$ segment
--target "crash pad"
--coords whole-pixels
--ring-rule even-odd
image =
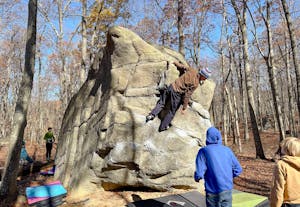
[[[205,206],[205,197],[197,191],[186,192],[188,193],[178,194],[174,194],[162,197],[152,199],[142,200],[134,202],[127,204],[128,207],[183,207],[181,206],[188,207],[200,207]]]
[[[53,206],[57,206],[61,204],[62,203],[62,199],[67,193],[66,189],[63,187],[60,181],[56,181],[40,186],[27,187],[26,190],[26,195],[28,202],[29,205],[33,205],[43,207]]]
[[[268,199],[267,197],[251,193],[244,192],[236,190],[233,190],[232,195],[233,202],[232,203],[232,207],[265,207],[269,206]]]
[[[138,201],[127,204],[128,207],[183,207],[181,206],[188,207],[206,207],[205,200],[205,196],[201,194],[197,191],[192,191],[187,193],[179,194],[175,194],[162,197]],[[266,197],[250,193],[235,190],[234,189],[232,193],[233,201],[232,207],[269,207],[268,197]]]
[[[54,175],[55,171],[55,165],[49,170],[45,169],[47,170],[42,170],[41,169],[40,174],[46,176],[48,175],[49,176]]]

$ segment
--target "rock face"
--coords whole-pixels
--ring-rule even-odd
[[[211,124],[208,110],[212,100],[215,84],[208,80],[195,91],[192,97],[193,102],[184,115],[178,112],[172,122],[172,126],[168,131],[158,132],[158,128],[161,121],[159,118],[145,124],[145,117],[155,105],[159,96],[159,87],[170,84],[179,76],[179,72],[173,64],[167,64],[167,62],[180,61],[185,62],[182,56],[173,50],[148,44],[137,35],[129,30],[121,27],[113,27],[109,29],[107,44],[102,54],[97,58],[93,65],[87,80],[78,93],[72,99],[65,113],[59,138],[58,151],[56,158],[56,178],[62,181],[65,186],[73,189],[84,185],[91,184],[109,190],[127,187],[144,187],[162,191],[172,188],[192,188],[196,186],[193,179],[195,157],[199,149],[205,142],[205,136],[206,130]]]

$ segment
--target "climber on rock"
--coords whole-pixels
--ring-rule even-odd
[[[182,75],[178,78],[168,87],[161,92],[160,98],[155,107],[146,117],[146,122],[154,119],[161,111],[164,107],[169,98],[171,103],[170,108],[166,115],[163,119],[159,129],[160,132],[168,129],[173,118],[176,112],[182,103],[181,113],[184,114],[185,112],[191,96],[198,86],[203,84],[203,82],[211,76],[211,70],[207,68],[204,68],[198,71],[190,67],[184,65],[178,62],[173,62],[174,66],[175,65]]]

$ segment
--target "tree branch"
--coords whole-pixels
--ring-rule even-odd
[[[44,11],[42,7],[38,2],[38,9],[41,13],[42,15],[50,25],[53,30],[55,33],[58,38],[60,36],[58,31],[54,25],[49,18],[46,11]]]
[[[73,0],[69,0],[66,4],[65,7],[64,7],[62,12],[63,14],[64,15],[70,5],[72,1]]]
[[[250,30],[255,40],[257,49],[258,49],[263,58],[265,58],[265,56],[260,46],[260,44],[257,37],[257,33],[256,24],[254,18],[250,9],[247,4],[246,9],[247,7],[248,12],[250,15],[254,29],[254,31],[252,30]],[[261,14],[261,11],[260,12]]]

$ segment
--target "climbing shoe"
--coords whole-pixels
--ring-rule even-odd
[[[168,126],[167,127],[162,129],[160,127],[159,132],[160,132],[168,130],[170,127],[170,125]]]
[[[155,117],[154,115],[150,114],[146,116],[146,123],[149,121],[153,120]]]

